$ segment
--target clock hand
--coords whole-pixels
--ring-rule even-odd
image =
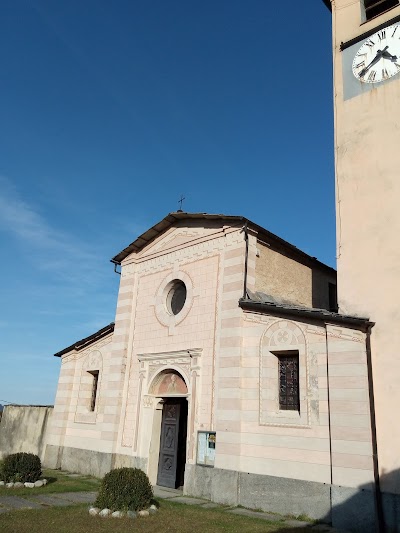
[[[376,55],[374,59],[370,62],[370,64],[365,67],[359,74],[359,76],[360,78],[365,76],[365,75],[370,69],[373,66],[381,60],[379,59],[381,59],[388,48],[388,46],[387,46],[383,49],[385,50],[378,50]]]
[[[382,54],[382,58],[392,60],[390,61],[394,62],[398,59],[397,56],[395,56],[384,50]]]

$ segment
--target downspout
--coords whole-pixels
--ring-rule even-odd
[[[114,272],[119,275],[121,275],[121,271],[118,271],[117,269],[117,265],[118,267],[119,263],[112,261],[114,264]]]
[[[241,231],[244,232],[245,246],[245,255],[244,276],[243,297],[243,299],[247,300],[247,282],[248,260],[248,251],[249,245],[248,240],[248,221],[246,221],[244,226]]]
[[[326,361],[327,383],[327,391],[328,413],[328,422],[329,442],[330,464],[330,503],[331,521],[332,519],[332,512],[333,508],[332,499],[333,474],[332,449],[332,444],[331,421],[330,396],[329,370],[329,355],[328,336],[327,325],[325,322],[325,329],[326,351]]]
[[[375,406],[373,380],[372,362],[371,341],[371,331],[374,324],[370,323],[367,327],[366,334],[366,352],[367,360],[368,382],[370,414],[372,445],[372,454],[374,474],[375,492],[375,505],[378,524],[377,524],[379,533],[385,533],[385,525],[380,484],[377,442],[376,423]]]

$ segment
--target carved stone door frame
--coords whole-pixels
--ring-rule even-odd
[[[139,380],[138,405],[144,408],[153,410],[153,419],[160,425],[162,420],[156,418],[156,412],[161,401],[170,398],[186,398],[188,403],[187,428],[186,453],[186,461],[193,459],[194,449],[194,431],[197,407],[197,396],[198,382],[200,375],[200,365],[202,349],[189,349],[180,351],[142,354],[138,354],[139,364]],[[185,382],[187,389],[187,394],[181,394],[171,391],[171,393],[160,393],[155,390],[153,386],[161,375],[169,372],[179,374]],[[136,425],[135,444],[138,440],[138,433],[140,430],[140,408],[139,406]],[[150,451],[142,450],[148,457]],[[149,465],[149,469],[154,469],[155,465]]]

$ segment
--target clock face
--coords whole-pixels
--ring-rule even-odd
[[[366,83],[376,83],[383,82],[392,77],[400,73],[400,23],[380,30],[367,39],[359,49],[353,61],[352,70],[355,77],[360,81]]]

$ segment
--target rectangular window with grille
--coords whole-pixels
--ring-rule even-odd
[[[97,394],[99,375],[99,371],[92,371],[88,372],[93,376],[92,388],[90,406],[90,411],[94,412],[96,405]]]
[[[280,410],[300,411],[299,386],[299,358],[298,354],[295,355],[291,354],[289,355],[279,355],[278,358],[279,386],[279,406]]]
[[[398,5],[399,5],[399,0],[364,0],[364,4],[365,16],[366,20],[369,20],[373,18]]]

